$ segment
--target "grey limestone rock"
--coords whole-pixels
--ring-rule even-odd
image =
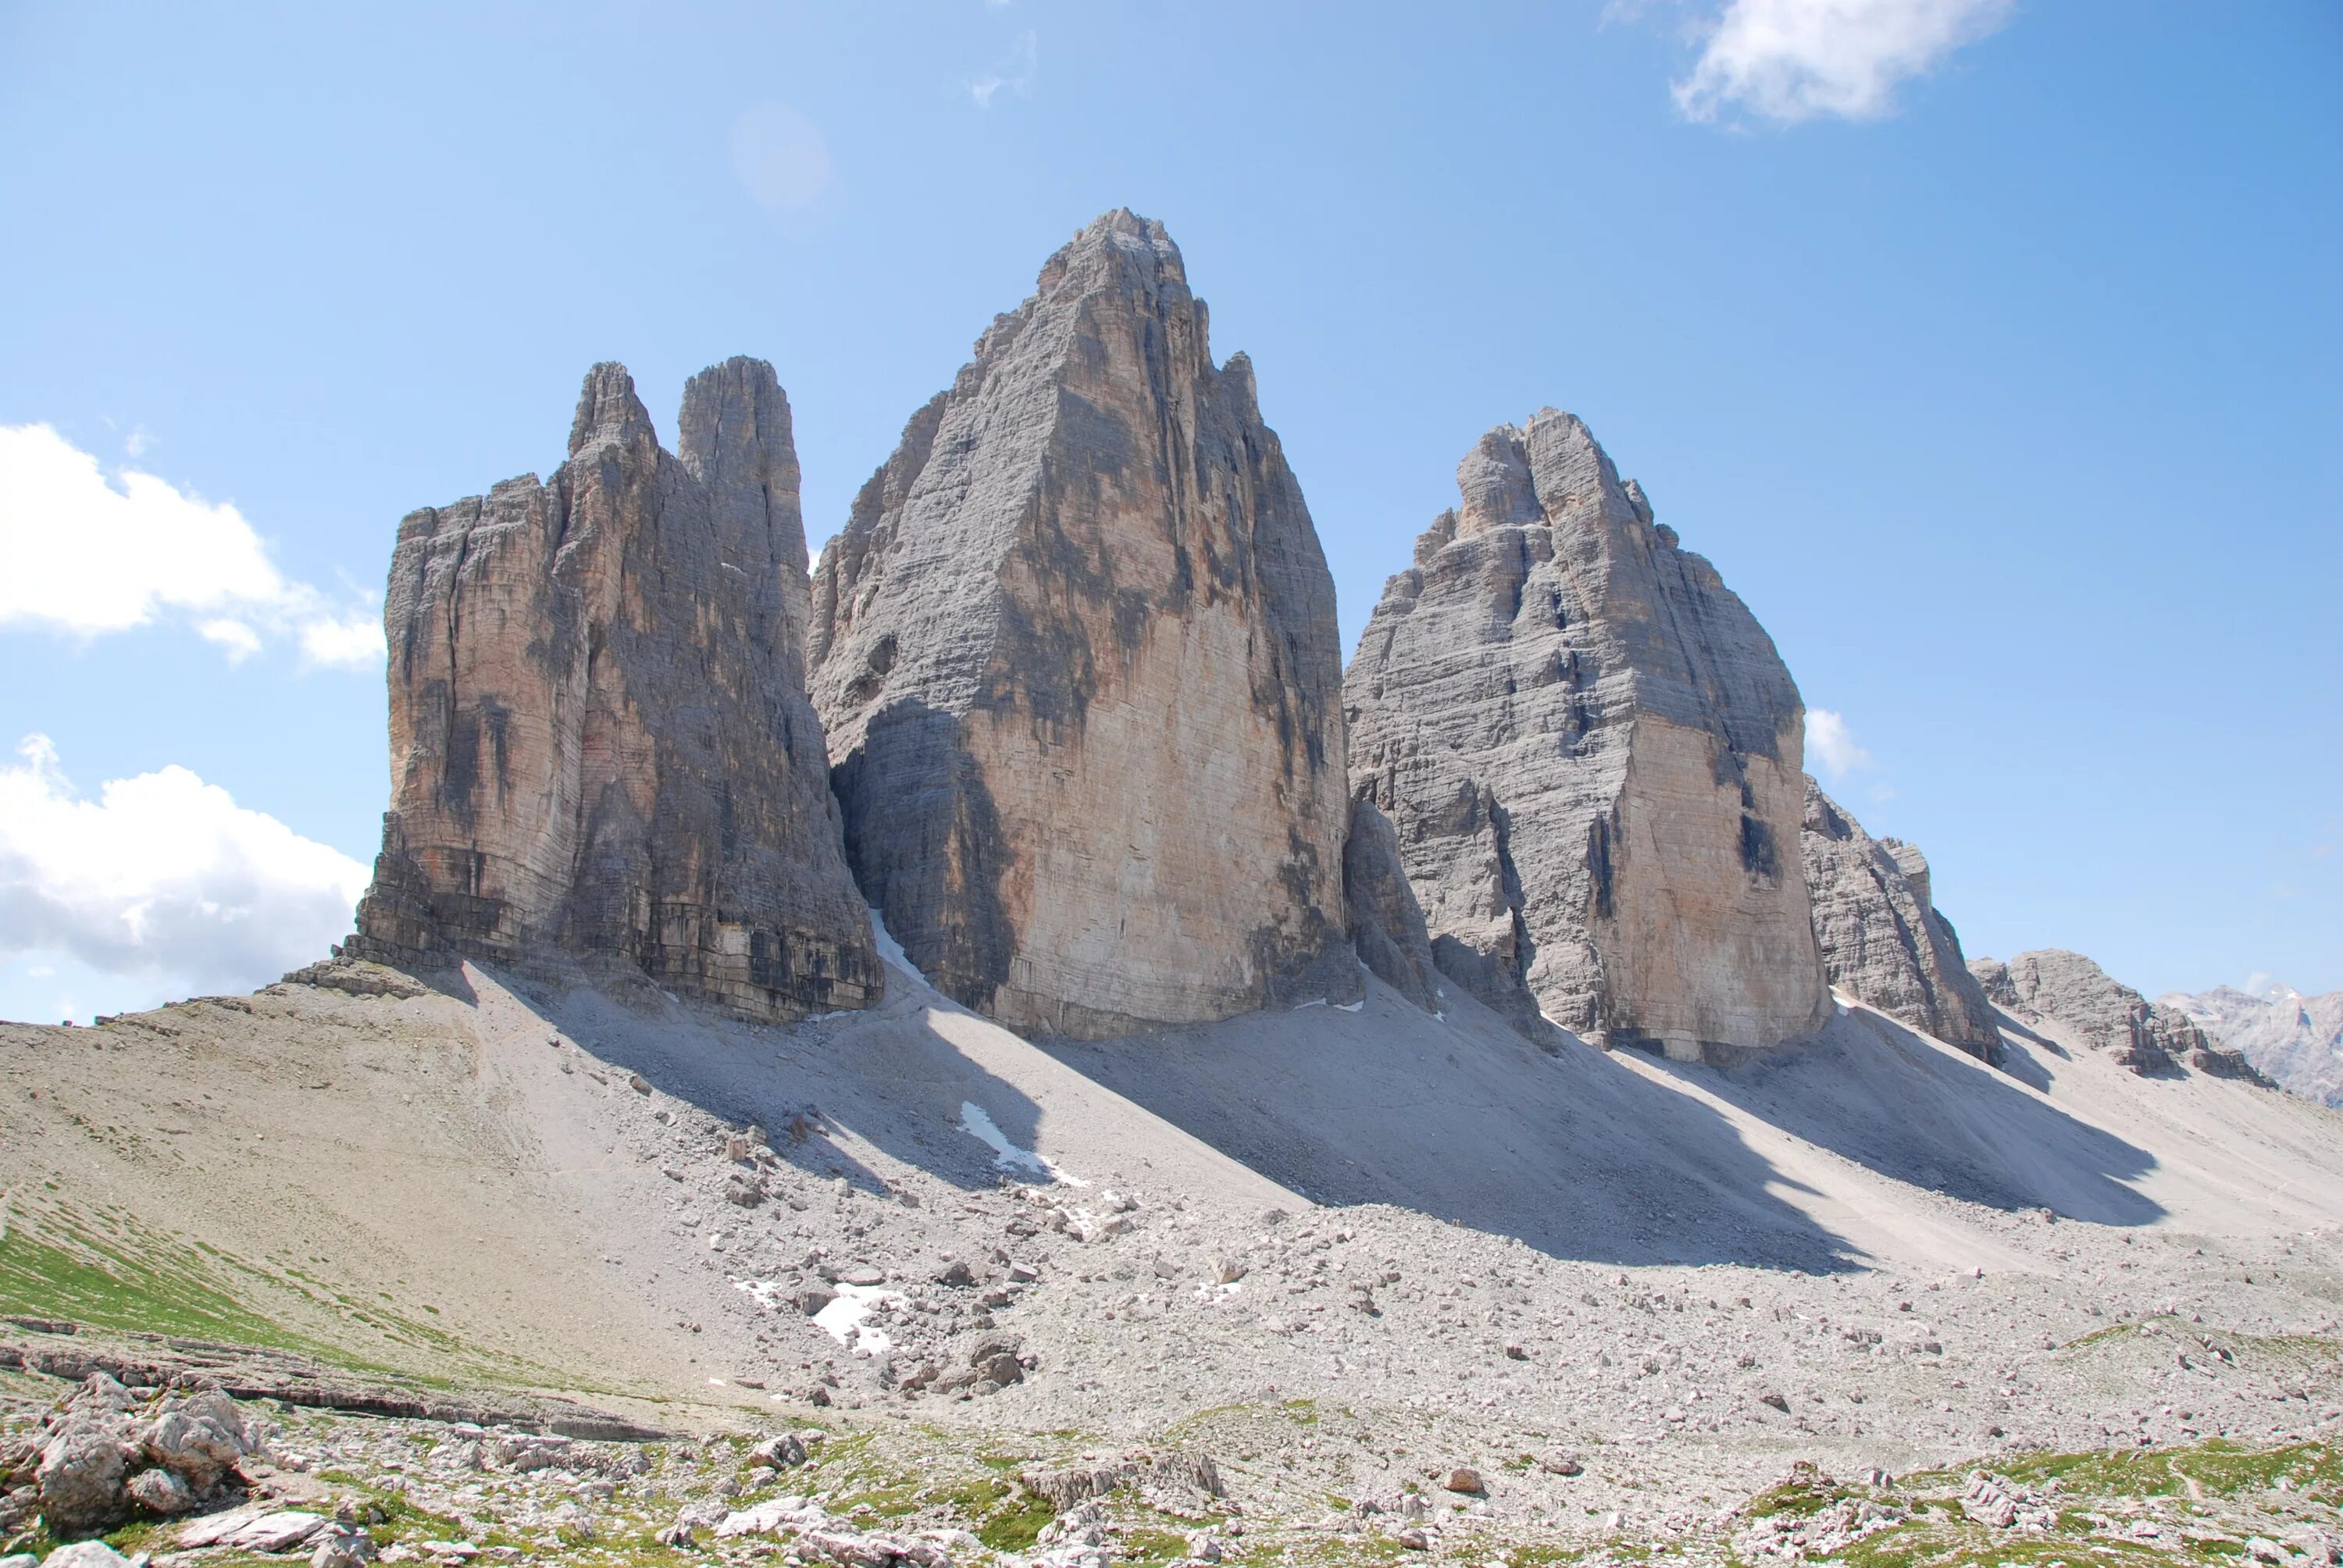
[[[1427,1012],[1438,1010],[1438,976],[1422,910],[1408,881],[1396,834],[1388,819],[1371,800],[1356,799],[1352,804],[1350,830],[1343,854],[1345,921],[1354,950],[1368,970]]]
[[[2022,952],[2006,962],[1986,958],[1969,963],[1990,1001],[2024,1020],[2053,1019],[2073,1030],[2092,1049],[2112,1053],[2119,1063],[2141,1076],[2176,1073],[2187,1066],[2214,1076],[2239,1078],[2269,1086],[2240,1056],[2217,1050],[2197,1024],[2179,1008],[2147,1001],[2139,992],[2111,979],[2091,959],[2062,949]]]
[[[1801,844],[1816,936],[1830,982],[1861,1000],[1990,1063],[1997,1058],[2000,1038],[1992,1005],[1965,963],[1956,931],[1933,905],[1929,868],[1918,847],[1892,839],[1875,840],[1810,778],[1806,781]]]
[[[2180,1010],[2223,1049],[2279,1088],[2332,1107],[2343,1109],[2343,990],[2308,997],[2284,984],[2274,984],[2257,993],[2224,985],[2202,993],[2167,993],[2158,1004]]]
[[[393,789],[381,852],[347,956],[410,965],[465,955],[514,961],[545,947],[629,959],[660,985],[766,1020],[869,1004],[883,983],[868,919],[846,868],[820,723],[804,692],[805,552],[789,407],[769,365],[737,358],[693,377],[684,394],[679,456],[662,450],[624,367],[599,364],[587,377],[564,463],[545,484],[528,475],[449,506],[413,512],[400,525],[387,602]]]
[[[1772,1045],[1817,1028],[1830,1006],[1797,848],[1804,795],[1802,700],[1767,635],[1704,558],[1682,549],[1575,417],[1546,409],[1526,425],[1492,429],[1458,467],[1460,501],[1417,540],[1414,566],[1390,579],[1347,673],[1345,695],[1353,785],[1391,818],[1443,971],[1537,1039],[1559,1025],[1599,1044],[1654,1043],[1679,1057]]]
[[[1087,1038],[1227,1016],[1270,1003],[1356,997],[1364,984],[1345,940],[1340,878],[1348,817],[1333,588],[1300,488],[1258,410],[1249,361],[1212,362],[1205,307],[1190,291],[1181,254],[1160,225],[1119,210],[1094,221],[1046,263],[1034,295],[988,328],[951,387],[912,416],[897,450],[864,487],[816,570],[809,652],[854,872],[912,962],[945,992],[1012,1026]]]

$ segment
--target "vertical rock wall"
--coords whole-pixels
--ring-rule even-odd
[[[1358,789],[1391,817],[1443,970],[1536,1037],[1556,1023],[1600,1043],[1654,1042],[1677,1057],[1771,1045],[1816,1028],[1829,1006],[1797,842],[1804,798],[1802,701],[1767,636],[1704,559],[1683,549],[1574,417],[1546,409],[1527,425],[1492,429],[1458,467],[1461,500],[1417,541],[1414,566],[1388,582],[1345,679],[1352,772]]]
[[[1163,227],[1121,210],[1096,220],[1047,262],[1033,296],[987,330],[952,387],[911,417],[897,451],[866,486],[816,570],[811,689],[826,725],[855,874],[915,963],[946,992],[1013,1026],[1097,1038],[1151,1024],[1212,1020],[1274,1001],[1354,996],[1362,983],[1344,937],[1341,868],[1348,821],[1333,588],[1300,490],[1258,408],[1249,361],[1212,362],[1205,312]]]
[[[400,962],[467,955],[515,960],[541,947],[626,957],[664,986],[761,1018],[786,1019],[875,1000],[882,980],[864,910],[844,864],[822,734],[803,687],[804,626],[809,598],[789,410],[769,365],[739,358],[694,377],[684,396],[679,457],[664,452],[622,367],[598,365],[586,378],[564,465],[543,485],[530,475],[401,521],[387,597],[393,793],[374,884],[358,910],[358,950]]]
[[[1955,930],[1933,905],[1929,869],[1917,847],[1893,839],[1875,840],[1810,778],[1806,780],[1801,843],[1816,933],[1829,981],[1851,995],[1989,1063],[1997,1059],[2000,1039],[1992,1006],[1966,964]]]

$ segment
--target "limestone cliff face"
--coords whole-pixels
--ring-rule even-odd
[[[1997,1059],[2000,1039],[1992,1006],[1965,962],[1955,930],[1933,905],[1929,868],[1918,847],[1892,839],[1875,840],[1810,778],[1806,780],[1801,844],[1817,940],[1830,983],[1873,1006],[1990,1063]]]
[[[1394,829],[1378,807],[1365,799],[1353,799],[1351,809],[1351,826],[1343,857],[1346,930],[1356,954],[1368,970],[1424,1010],[1438,1011],[1440,989],[1424,916],[1408,879]]]
[[[952,387],[913,416],[895,453],[865,487],[816,570],[811,688],[825,724],[855,873],[912,960],[946,992],[1013,1026],[1097,1038],[1150,1024],[1213,1020],[1274,1001],[1353,996],[1363,983],[1344,940],[1341,865],[1348,822],[1333,588],[1302,494],[1258,408],[1248,361],[1212,362],[1205,312],[1162,226],[1118,211],[1097,220],[1047,262],[1033,296],[987,330]]]
[[[875,1000],[883,973],[844,859],[820,724],[803,689],[804,625],[809,598],[789,410],[769,365],[738,358],[694,377],[685,394],[678,456],[663,452],[624,368],[602,364],[588,375],[563,464],[545,484],[529,475],[401,521],[387,597],[393,793],[374,884],[358,910],[358,950],[400,962],[466,955],[513,960],[544,947],[629,958],[662,985],[759,1018],[782,1019]]]
[[[1684,550],[1574,417],[1546,409],[1523,427],[1487,433],[1457,469],[1462,501],[1418,539],[1413,568],[1390,579],[1346,676],[1351,765],[1355,786],[1391,817],[1443,970],[1535,1036],[1557,1023],[1599,1043],[1656,1042],[1676,1057],[1774,1044],[1817,1027],[1830,1007],[1797,843],[1804,798],[1802,700],[1769,638],[1703,558]]]
[[[2271,1085],[2237,1053],[2217,1049],[2193,1020],[2177,1007],[2147,1001],[2139,992],[2115,980],[2086,956],[2063,950],[2038,950],[2019,954],[2006,963],[1991,959],[1976,960],[1969,965],[1991,1002],[2023,1020],[2036,1021],[2048,1017],[2072,1029],[2092,1049],[2106,1051],[2137,1075],[2174,1074],[2185,1065],[2214,1076],[2240,1078],[2267,1087]]]

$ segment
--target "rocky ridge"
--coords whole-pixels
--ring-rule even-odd
[[[2157,1004],[2181,1011],[2209,1036],[2241,1054],[2255,1069],[2285,1090],[2332,1107],[2343,1108],[2343,990],[2308,997],[2283,984],[2276,984],[2258,994],[2224,986],[2201,993],[2167,992]]]
[[[919,411],[821,557],[814,585],[811,689],[825,722],[855,875],[912,961],[951,997],[1014,1026],[1082,1038],[1221,1017],[1278,1002],[1356,1000],[1363,985],[1345,939],[1342,875],[1349,821],[1333,587],[1300,489],[1259,409],[1249,360],[1212,361],[1206,312],[1163,226],[1119,210],[1096,220],[1047,261],[1033,296],[987,329],[951,387]]]
[[[1492,429],[1458,467],[1460,501],[1417,540],[1414,566],[1390,579],[1345,678],[1352,773],[1357,790],[1391,818],[1443,972],[1538,1039],[1558,1025],[1598,1044],[1654,1042],[1677,1058],[1772,1045],[1815,1029],[1830,1007],[1796,839],[1803,813],[1803,704],[1768,636],[1704,558],[1686,551],[1574,417],[1546,409],[1526,425]]]
[[[1992,1003],[2024,1020],[2055,1019],[2071,1028],[2092,1049],[2108,1052],[2122,1065],[2139,1076],[2177,1073],[2187,1068],[2215,1076],[2241,1079],[2266,1087],[2275,1087],[2237,1052],[2218,1048],[2184,1011],[2162,1003],[2149,1004],[2138,992],[2111,979],[2088,957],[2063,950],[2042,950],[2020,953],[2006,962],[1988,958],[1972,960],[1968,966]]]
[[[351,955],[427,966],[466,956],[522,963],[549,947],[629,960],[659,985],[756,1017],[781,1020],[870,1002],[882,980],[863,907],[846,869],[820,726],[804,693],[803,651],[809,591],[789,409],[769,365],[737,358],[694,376],[684,392],[679,455],[665,452],[623,367],[599,364],[587,376],[563,465],[542,485],[532,474],[401,521],[387,600],[393,789],[373,884],[359,908]]]
[[[1893,1016],[1991,1062],[2001,1043],[1997,1021],[1981,984],[1966,967],[1954,928],[1933,905],[1929,867],[1918,847],[1893,839],[1875,840],[1810,778],[1806,780],[1801,843],[1815,932],[1831,984]]]

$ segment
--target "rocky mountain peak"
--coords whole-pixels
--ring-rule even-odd
[[[2112,979],[2089,957],[2066,950],[2048,949],[2022,952],[2006,962],[1987,958],[1969,963],[1990,1001],[2017,1018],[2033,1021],[2053,1020],[2074,1031],[2090,1049],[2107,1052],[2120,1064],[2140,1076],[2169,1075],[2189,1068],[2216,1076],[2237,1078],[2271,1086],[2238,1052],[2218,1049],[2194,1020],[2177,1007],[2149,1002],[2137,990]]]
[[[1583,420],[1551,408],[1486,433],[1458,467],[1459,508],[1442,514],[1417,542],[1414,568],[1390,579],[1345,678],[1354,784],[1393,820],[1442,970],[1536,1037],[1557,1024],[1602,1041],[1649,1040],[1685,1057],[1770,1045],[1815,1028],[1829,1007],[1800,858],[1791,849],[1803,817],[1803,704],[1770,639],[1708,564],[1655,526],[1641,488],[1625,484]]]
[[[1277,999],[1350,995],[1361,983],[1345,940],[1341,868],[1348,822],[1332,584],[1298,485],[1261,416],[1250,362],[1212,363],[1206,312],[1163,226],[1118,209],[1087,226],[1042,266],[1035,294],[992,323],[949,391],[913,415],[894,454],[864,487],[815,574],[811,690],[825,719],[855,872],[914,962],[950,995],[1013,1024],[1081,1036],[1224,1016]]]
[[[803,689],[804,557],[788,407],[769,365],[736,359],[695,377],[685,396],[683,458],[663,452],[624,367],[602,363],[586,376],[565,464],[544,485],[527,477],[402,520],[386,600],[393,790],[374,883],[359,907],[355,952],[412,964],[473,957],[525,964],[556,952],[629,962],[666,987],[765,1020],[865,1005],[882,981],[865,910],[845,867],[820,727]]]
[[[637,395],[631,375],[622,364],[603,361],[591,367],[586,377],[573,419],[568,449],[574,459],[594,447],[608,445],[634,447],[656,447],[657,437],[650,417]]]

